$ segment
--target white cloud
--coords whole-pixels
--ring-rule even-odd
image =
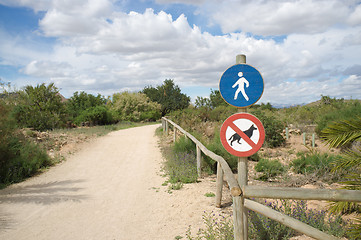
[[[361,23],[361,5],[358,5],[355,9],[350,15],[348,19],[348,23],[352,25],[360,25]]]
[[[38,23],[46,36],[61,37],[68,36],[73,37],[79,35],[95,34],[106,25],[106,17],[112,13],[112,6],[110,0],[80,0],[76,1],[72,0],[54,0],[51,8],[47,11],[45,17]]]
[[[284,35],[294,33],[315,33],[322,32],[336,24],[343,23],[346,21],[351,11],[347,1],[329,0],[299,0],[283,1],[273,0],[267,1],[258,0],[254,1],[232,1],[216,2],[211,9],[214,21],[220,24],[223,32],[227,33],[235,31],[242,31],[264,36],[271,35]]]
[[[41,62],[35,60],[35,61],[30,62],[22,71],[23,73],[37,77],[41,77],[43,78],[50,77],[48,78],[55,77],[64,77],[69,75],[69,70],[71,69],[71,65],[67,63],[63,62],[42,61],[39,61]]]
[[[34,78],[45,81],[51,81],[69,95],[76,91],[87,91],[93,93],[111,94],[123,90],[140,90],[146,86],[160,84],[165,79],[171,78],[182,87],[200,86],[217,89],[221,74],[229,67],[234,64],[236,55],[242,53],[247,55],[247,63],[259,69],[265,81],[265,91],[261,101],[275,103],[302,103],[317,100],[321,95],[361,97],[361,88],[359,71],[361,38],[361,26],[358,26],[357,14],[359,7],[354,9],[347,7],[352,5],[353,1],[258,1],[226,2],[214,0],[219,6],[219,13],[213,13],[213,17],[228,31],[247,28],[254,34],[282,34],[291,33],[279,41],[268,38],[256,38],[243,32],[216,36],[206,32],[202,32],[198,26],[191,26],[186,16],[182,14],[176,19],[164,11],[156,12],[148,8],[144,13],[115,11],[111,1],[101,0],[62,1],[58,0],[50,1],[42,6],[23,0],[16,3],[26,4],[36,9],[47,8],[47,12],[39,25],[44,36],[53,36],[56,40],[51,50],[40,51],[26,44],[24,39],[0,33],[4,37],[0,39],[0,49],[1,63],[22,66],[22,73]],[[204,6],[211,8],[206,2]],[[164,0],[158,2],[172,2]],[[351,25],[345,27],[346,22]],[[241,14],[243,19],[238,19]]]

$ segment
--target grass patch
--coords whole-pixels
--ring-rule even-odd
[[[207,197],[215,197],[215,194],[211,192],[209,192],[204,195]]]
[[[256,163],[255,169],[257,172],[261,172],[262,173],[257,179],[264,181],[268,181],[269,179],[281,174],[284,173],[285,169],[285,168],[282,163],[278,160],[277,159],[273,160],[265,159],[261,158],[257,164]]]
[[[295,173],[311,176],[315,179],[318,179],[327,182],[334,182],[342,180],[342,175],[343,175],[342,171],[332,171],[334,162],[339,159],[339,155],[331,155],[326,153],[322,154],[315,152],[300,152],[296,154],[298,155],[297,159],[293,160],[290,165]]]
[[[168,177],[168,181],[170,184],[185,183],[191,183],[196,182],[198,177],[196,163],[196,158],[195,154],[191,152],[192,153],[175,153],[167,158],[167,160],[165,163],[165,171]]]

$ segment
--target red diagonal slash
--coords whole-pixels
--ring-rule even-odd
[[[240,136],[253,148],[257,147],[256,146],[256,142],[255,144],[243,131],[239,129],[240,128],[233,123],[235,122],[231,122],[229,123],[229,127],[230,127]]]

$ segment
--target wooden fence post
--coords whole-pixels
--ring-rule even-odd
[[[223,181],[224,173],[220,163],[218,161],[217,166],[217,171],[216,188],[216,207],[221,208],[222,193],[223,187]]]
[[[167,120],[165,123],[165,131],[167,136],[168,136],[169,126],[169,124]]]
[[[304,131],[303,136],[303,144],[306,145],[306,133]]]
[[[201,154],[201,150],[197,144],[196,148],[197,152],[197,169],[198,177],[201,177],[201,158],[202,158]]]
[[[242,238],[239,239],[242,239],[247,240],[248,238],[248,211],[244,206],[244,196],[241,196],[239,202],[240,206],[239,207],[240,220],[238,220],[239,224],[235,224],[235,228],[237,226],[238,227],[242,226]],[[239,157],[238,160],[238,170],[237,179],[240,186],[242,188],[248,184],[248,158],[246,157]],[[244,55],[237,55],[236,60],[236,64],[245,64],[246,62],[246,56]],[[242,108],[237,111],[240,112],[247,112],[247,108]]]
[[[286,140],[290,139],[289,138],[289,131],[288,127],[286,127],[285,132],[286,136]]]
[[[244,238],[244,222],[243,224],[244,219],[243,217],[244,209],[243,200],[241,196],[235,196],[237,197],[233,197],[233,212],[234,232],[234,240],[246,240],[248,239]]]
[[[313,133],[312,136],[312,147],[315,148],[315,133]]]
[[[174,133],[174,142],[176,142],[177,136],[177,128],[175,127],[173,127]]]

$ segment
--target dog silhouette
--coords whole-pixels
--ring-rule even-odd
[[[241,144],[240,141],[242,138],[238,133],[234,133],[236,134],[232,135],[228,141],[231,141],[230,144],[232,147],[232,143],[235,141],[237,141],[238,144]],[[252,124],[252,126],[250,128],[245,131],[242,132],[249,138],[251,138],[253,134],[253,131],[258,129],[253,125],[255,124]]]

